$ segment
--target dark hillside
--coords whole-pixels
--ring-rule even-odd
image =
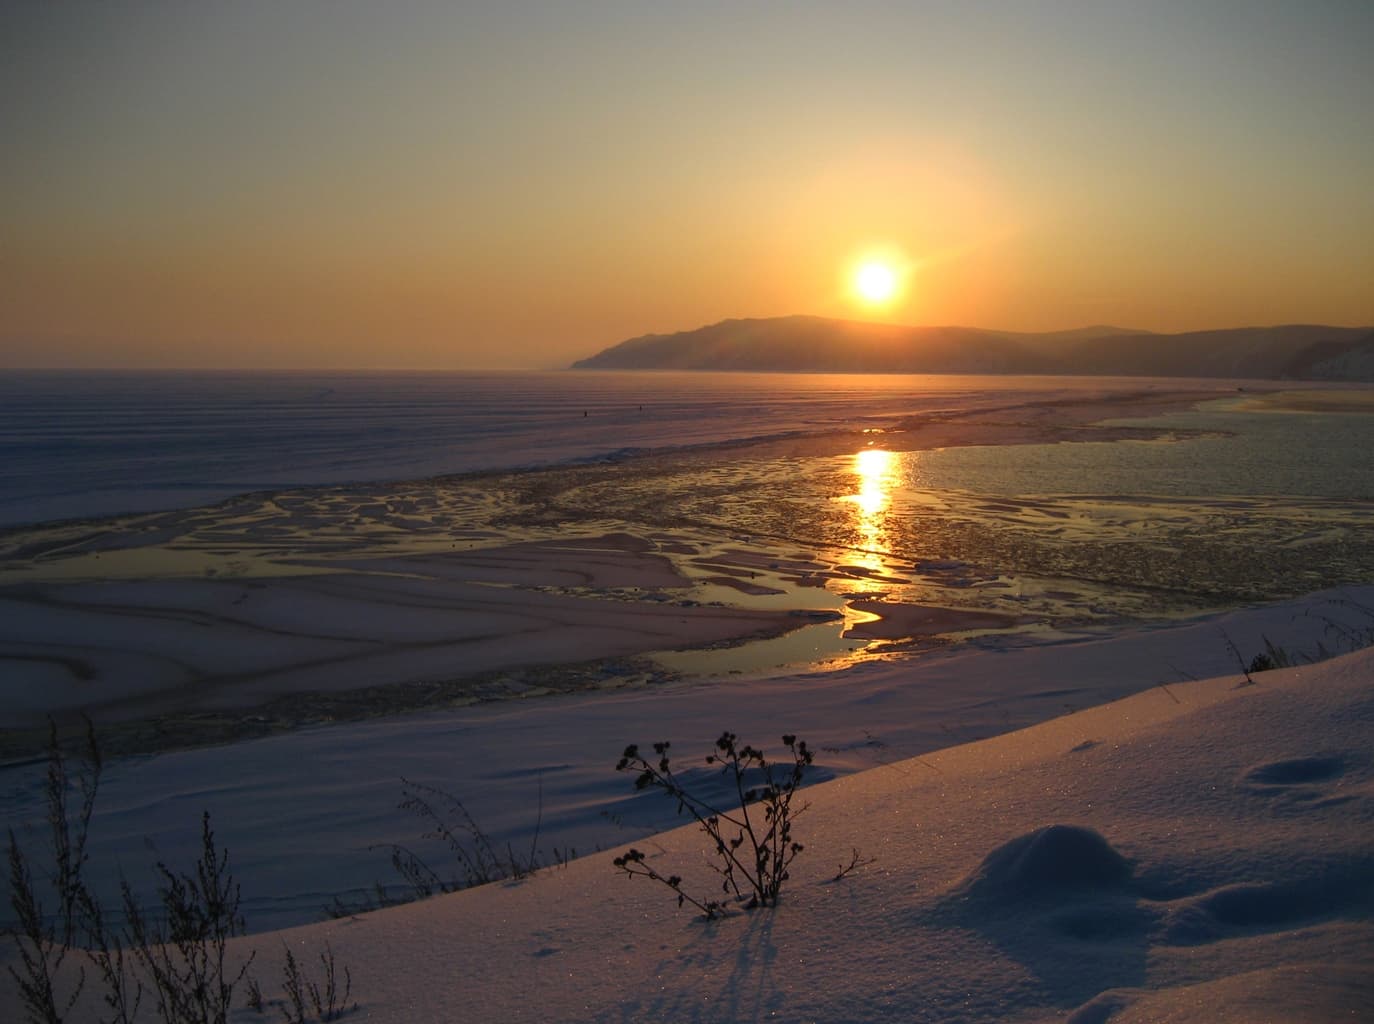
[[[1369,328],[1294,325],[1166,334],[1153,334],[1106,326],[1032,334],[953,326],[915,327],[800,316],[728,320],[693,330],[633,338],[573,364],[578,369],[623,369],[887,373],[1041,373],[1128,376],[1174,376],[1270,379],[1374,379],[1374,332]]]

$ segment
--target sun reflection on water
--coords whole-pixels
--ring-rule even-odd
[[[859,540],[858,547],[862,548],[876,564],[869,567],[881,572],[881,560],[876,556],[887,548],[886,517],[892,501],[892,492],[897,483],[898,458],[894,453],[885,449],[868,448],[858,451],[854,458],[854,471],[858,479],[858,492],[846,498],[856,506],[857,515],[855,525]]]

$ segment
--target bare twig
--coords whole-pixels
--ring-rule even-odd
[[[636,789],[656,788],[677,802],[678,811],[690,813],[710,839],[717,858],[709,864],[721,877],[721,891],[744,903],[747,909],[775,904],[783,884],[789,877],[789,866],[804,847],[792,838],[792,820],[806,808],[793,808],[792,800],[813,757],[805,743],[788,734],[781,738],[793,757],[791,767],[772,765],[761,751],[748,745],[739,745],[737,735],[725,731],[715,743],[716,752],[705,758],[707,765],[719,765],[739,803],[738,810],[726,811],[688,789],[672,770],[668,741],[653,744],[656,760],[642,756],[637,745],[627,747],[616,769],[636,771]],[[700,900],[683,893],[679,876],[663,876],[645,864],[643,855],[633,849],[613,863],[628,875],[645,875],[676,891],[680,907],[687,900],[712,919],[725,910],[720,901]],[[751,773],[762,780],[757,786],[748,782]]]
[[[852,850],[852,855],[848,864],[841,864],[838,872],[832,881],[838,882],[857,869],[876,862],[876,857],[863,857],[856,846]]]

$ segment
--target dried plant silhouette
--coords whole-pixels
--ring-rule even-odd
[[[61,750],[55,726],[50,726],[45,788],[47,846],[45,868],[38,879],[12,828],[8,835],[9,892],[15,924],[7,930],[18,951],[18,966],[7,965],[29,1023],[50,1024],[90,1019],[73,1015],[93,967],[105,1008],[101,1024],[133,1024],[148,994],[163,1024],[228,1024],[240,983],[248,989],[247,1006],[261,1008],[260,990],[248,973],[256,955],[253,951],[237,962],[229,955],[229,940],[244,933],[239,886],[232,874],[227,850],[217,846],[208,811],[202,814],[200,854],[190,872],[180,871],[158,861],[157,910],[145,910],[127,879],[120,878],[120,927],[111,926],[109,915],[83,876],[89,857],[86,847],[103,765],[93,728],[88,721],[84,748],[74,768]],[[332,951],[328,951],[324,989],[309,982],[305,988],[321,1020],[334,1020],[346,1012],[351,979],[344,967],[345,990],[338,992]],[[45,905],[45,892],[56,906]]]
[[[672,770],[668,741],[653,744],[655,759],[646,759],[635,744],[626,748],[615,770],[636,772],[636,790],[657,789],[677,803],[678,813],[690,813],[710,839],[715,857],[709,864],[720,875],[723,898],[697,898],[683,889],[681,876],[660,874],[648,861],[647,855],[634,847],[613,861],[615,867],[630,877],[642,876],[663,884],[675,892],[679,907],[690,902],[709,920],[726,914],[732,901],[749,909],[775,905],[792,863],[805,847],[793,839],[793,820],[805,808],[794,808],[793,801],[814,754],[791,734],[781,737],[791,756],[790,764],[772,764],[760,749],[740,744],[735,733],[726,731],[715,741],[715,752],[705,757],[705,764],[719,771],[711,773],[724,782],[725,799],[709,799]]]
[[[548,866],[565,866],[578,855],[574,847],[542,851],[539,846],[542,827],[543,795],[541,783],[538,792],[535,821],[528,851],[522,851],[507,843],[502,849],[482,827],[459,797],[444,789],[402,778],[402,799],[397,807],[415,814],[426,827],[420,838],[441,845],[449,857],[449,868],[435,867],[429,859],[404,844],[391,843],[369,848],[388,850],[393,868],[405,884],[399,894],[378,881],[370,895],[347,900],[337,895],[323,910],[332,918],[341,918],[503,880],[521,880]]]
[[[323,986],[307,977],[291,950],[283,944],[284,953],[282,987],[283,998],[277,1003],[286,1024],[306,1024],[311,1018],[312,1010],[316,1021],[331,1022],[358,1008],[358,1004],[348,1005],[351,989],[351,974],[347,967],[343,967],[343,987],[339,988],[338,967],[331,947],[326,943],[326,949],[319,957],[324,974]],[[264,1012],[263,999],[255,987],[250,1005],[259,1012]]]

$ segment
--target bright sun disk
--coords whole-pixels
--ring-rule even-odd
[[[856,270],[854,276],[854,287],[860,297],[869,303],[880,303],[888,301],[896,294],[898,282],[897,273],[889,264],[876,261],[868,261],[860,265]]]

